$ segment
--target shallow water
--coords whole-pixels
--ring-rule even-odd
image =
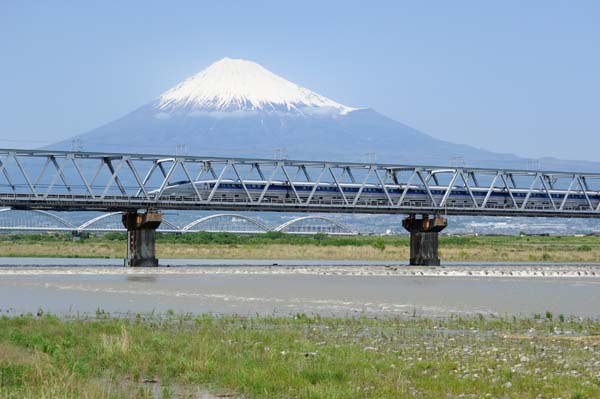
[[[114,313],[144,312],[173,310],[179,312],[241,314],[273,314],[316,313],[324,315],[373,315],[443,317],[452,314],[498,316],[518,314],[527,315],[546,312],[585,317],[600,317],[600,265],[541,264],[449,264],[439,268],[409,267],[400,262],[345,262],[181,260],[162,260],[160,264],[173,266],[153,269],[122,268],[122,259],[62,259],[0,258],[0,311],[5,314],[34,313],[40,308],[53,313],[92,313],[99,309]]]

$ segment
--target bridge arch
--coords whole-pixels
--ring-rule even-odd
[[[161,224],[157,230],[158,231],[164,231],[166,230],[180,232],[181,229],[176,225],[163,217]],[[165,229],[164,226],[168,226],[169,228],[170,229]]]
[[[120,215],[124,213],[122,212],[113,212],[109,213],[106,213],[93,218],[87,221],[81,225],[76,229],[79,231],[92,230],[94,230],[89,227],[116,215]],[[116,228],[113,230],[117,230]]]
[[[238,219],[253,226],[259,230],[248,230],[236,231],[239,232],[267,232],[271,230],[268,226],[256,219],[246,216],[239,214],[214,214],[197,219],[185,226],[180,231],[185,232],[197,231],[193,229],[202,224],[213,221],[230,219],[235,224],[237,218]],[[207,231],[219,231],[209,229]],[[223,230],[233,232],[227,229]]]
[[[10,208],[2,208],[0,211],[0,215],[11,213],[27,215],[26,216],[27,223],[17,223],[17,225],[8,225],[4,223],[9,220],[3,220],[0,216],[0,230],[37,230],[44,231],[48,229],[57,230],[76,230],[75,226],[59,216],[47,211],[41,210],[21,210]],[[51,222],[57,223],[60,227],[52,226],[44,226],[44,223],[35,223],[35,219],[31,215],[39,215]],[[11,218],[11,223],[18,220],[15,218]]]
[[[110,212],[95,217],[87,221],[78,227],[77,226],[77,231],[125,231],[125,227],[121,223],[120,215],[124,214],[124,212]],[[161,225],[157,231],[166,231],[164,230],[180,232],[180,230],[178,226],[167,220],[163,218]],[[118,221],[113,222],[113,226],[109,226],[101,228],[94,228],[93,226],[113,217],[117,216],[119,215]],[[163,228],[164,225],[168,226],[168,229]]]
[[[357,234],[353,231],[347,226],[332,219],[326,217],[320,216],[303,216],[294,218],[276,227],[274,231],[282,232],[295,233],[311,233],[324,232],[322,231],[290,231],[290,227],[300,224],[306,221],[316,221],[323,222],[332,226],[335,230],[326,229],[326,232],[332,234],[348,235],[352,235]]]

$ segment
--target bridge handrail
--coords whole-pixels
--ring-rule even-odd
[[[321,216],[313,216],[311,215],[309,216],[296,217],[283,223],[272,230],[275,231],[280,232],[289,227],[300,222],[308,220],[319,220],[324,221],[330,223],[334,225],[344,232],[350,234],[354,234],[354,232],[348,227],[332,219]]]

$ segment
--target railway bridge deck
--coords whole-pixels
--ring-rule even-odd
[[[0,149],[0,206],[16,209],[118,211],[127,213],[123,220],[132,237],[132,265],[147,254],[137,251],[137,247],[148,247],[148,258],[154,258],[153,245],[146,245],[154,236],[140,231],[158,227],[161,210],[199,210],[405,214],[409,216],[404,225],[421,244],[412,246],[411,264],[437,264],[437,235],[444,226],[447,215],[600,218],[600,174],[595,173],[412,165],[213,157],[4,149]],[[135,245],[138,236],[150,237]],[[152,220],[147,223],[131,222],[138,220]]]

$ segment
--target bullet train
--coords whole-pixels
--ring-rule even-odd
[[[268,202],[292,202],[297,199],[296,193],[303,202],[308,199],[315,186],[315,182],[294,182],[296,194],[288,181],[272,181],[262,200]],[[385,206],[389,205],[387,194],[396,204],[404,192],[405,185],[386,184],[387,196],[381,185],[366,184],[360,193],[360,197],[356,204],[366,205]],[[216,200],[238,202],[247,200],[246,191],[239,180],[222,179],[211,199]],[[311,203],[343,203],[343,198],[337,186],[331,183],[319,183],[311,199]],[[580,191],[570,193],[564,206],[563,210],[589,210],[588,198],[596,207],[600,200],[600,193],[589,193],[587,197]],[[404,206],[429,206],[431,202],[426,190],[421,186],[411,185],[403,201]],[[179,181],[168,185],[163,191],[162,197],[195,197],[195,191],[189,181]],[[514,206],[510,195],[506,189],[494,188],[485,206],[489,208],[505,208]],[[446,203],[446,207],[472,207],[473,202],[469,193],[465,188],[457,187],[450,194]],[[545,190],[533,190],[527,200],[526,209],[554,209]],[[246,188],[255,201],[259,198],[268,182],[261,180],[244,180]],[[217,184],[217,180],[204,180],[194,182],[196,189],[206,199]],[[339,183],[347,200],[351,203],[360,190],[361,184]],[[437,204],[441,202],[447,188],[443,186],[430,186],[430,191]],[[519,207],[526,200],[528,190],[522,189],[510,189]],[[478,204],[482,204],[488,193],[488,188],[470,188]],[[553,202],[557,207],[561,205],[567,190],[550,190]]]

